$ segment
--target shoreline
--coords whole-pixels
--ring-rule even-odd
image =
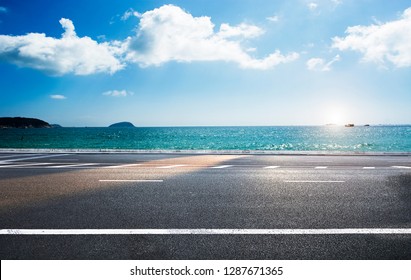
[[[125,154],[180,154],[184,155],[188,154],[205,155],[290,155],[297,156],[295,155],[307,156],[311,155],[316,156],[411,156],[411,152],[374,152],[352,151],[287,151],[253,150],[152,150],[130,149],[60,149],[20,148],[0,148],[0,153],[70,153],[77,154],[86,153]]]

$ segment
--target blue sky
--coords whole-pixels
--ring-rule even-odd
[[[34,117],[65,126],[106,126],[117,121],[130,121],[139,126],[255,125],[320,125],[331,123],[410,124],[411,120],[411,1],[333,0],[244,0],[148,1],[138,0],[62,1],[40,0],[24,1],[0,0],[0,116],[17,116]]]

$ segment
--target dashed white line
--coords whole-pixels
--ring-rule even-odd
[[[99,182],[163,182],[163,180],[142,180],[144,179],[130,180],[123,179],[118,180],[112,179],[114,180],[106,179],[107,180],[102,179],[104,180],[99,180]]]
[[[23,154],[19,154],[15,155],[4,155],[0,156],[0,158],[11,158],[25,156],[32,156],[41,155],[39,154],[31,154],[29,155],[25,154],[21,155]]]
[[[275,169],[281,167],[279,166],[268,166],[264,167],[264,169]]]
[[[329,167],[325,166],[316,166],[315,169],[326,169]]]
[[[284,180],[284,182],[289,183],[343,183],[346,181],[336,180]]]
[[[21,167],[32,166],[47,165],[51,163],[28,163],[26,164],[22,164],[4,165],[0,166],[0,168],[12,168]]]
[[[68,164],[64,165],[52,166],[46,167],[49,168],[67,168],[84,167],[89,166],[98,165],[98,163],[85,163],[83,164]]]
[[[52,155],[44,155],[32,157],[21,158],[15,159],[11,159],[5,160],[2,162],[10,162],[21,161],[35,159],[45,158],[54,157],[66,156],[69,154],[54,154]]]
[[[404,169],[411,169],[411,167],[409,166],[392,166],[393,168]]]
[[[187,166],[186,164],[176,164],[178,165],[175,165],[161,166],[155,168],[162,169],[167,169],[176,168],[180,167]]]
[[[122,165],[108,166],[102,167],[105,168],[124,168],[138,166],[143,165],[139,163],[137,165],[137,163],[135,164],[126,164]]]
[[[220,165],[218,166],[214,166],[210,168],[217,169],[228,168],[234,166],[232,165]]]
[[[386,234],[411,234],[411,228],[340,228],[318,229],[209,229],[202,228],[198,229],[0,229],[0,235],[346,235],[369,234],[373,235]]]
[[[371,170],[376,168],[374,167],[363,167],[363,169],[367,170]]]

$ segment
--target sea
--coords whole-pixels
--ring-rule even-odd
[[[411,125],[409,126],[357,126],[353,127],[335,126],[260,126],[238,127],[158,127],[114,128],[91,127],[83,128],[43,128],[21,129],[0,129],[0,148],[49,149],[88,149],[153,150],[219,150],[264,151],[313,151],[334,152],[338,151],[345,152],[411,152]]]

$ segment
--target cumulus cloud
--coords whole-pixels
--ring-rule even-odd
[[[30,33],[26,35],[18,36],[0,35],[0,59],[16,65],[20,67],[28,67],[43,71],[52,75],[61,75],[71,73],[78,75],[85,75],[102,72],[113,73],[125,67],[116,56],[121,56],[122,50],[119,42],[103,43],[99,43],[93,40],[89,37],[77,37],[74,25],[70,19],[61,18],[60,23],[64,30],[61,38],[57,39],[52,37],[48,37],[42,33]]]
[[[0,61],[5,61],[21,67],[33,68],[57,76],[66,74],[85,75],[97,73],[114,73],[122,69],[129,63],[136,63],[141,67],[158,66],[171,61],[182,62],[209,61],[222,61],[235,63],[242,68],[253,69],[269,69],[281,63],[288,63],[297,59],[300,55],[295,52],[283,55],[278,49],[262,58],[257,58],[249,53],[254,53],[255,48],[249,45],[248,41],[264,34],[264,30],[257,26],[243,23],[234,26],[224,22],[217,29],[208,16],[195,17],[175,5],[165,5],[159,8],[140,14],[132,9],[127,10],[122,17],[123,21],[134,15],[141,20],[136,28],[136,34],[121,41],[98,42],[88,37],[78,37],[73,23],[70,19],[61,18],[60,23],[64,30],[61,38],[48,37],[43,33],[30,33],[20,36],[0,35]]]
[[[53,95],[50,95],[51,100],[52,99],[61,100],[67,99],[67,97],[63,95],[57,94]]]
[[[285,63],[293,61],[298,58],[298,53],[293,53],[284,55],[277,51],[261,59],[257,59],[250,56],[241,44],[241,41],[259,36],[263,34],[263,30],[256,26],[243,23],[239,25],[233,26],[225,23],[221,25],[218,32],[214,32],[214,25],[209,17],[203,16],[199,17],[195,17],[178,7],[173,5],[163,5],[165,6],[146,12],[141,15],[136,36],[127,39],[126,44],[128,49],[126,59],[131,62],[138,63],[141,67],[158,66],[170,61],[186,62],[201,61],[224,61],[237,63],[241,68],[262,69],[269,69],[281,63]]]
[[[134,95],[134,93],[129,91],[123,90],[111,90],[101,93],[106,96],[117,97],[124,97],[132,95]]]
[[[336,55],[333,59],[327,62],[324,59],[320,58],[313,58],[309,59],[306,63],[307,67],[308,70],[315,71],[319,71],[323,72],[330,71],[331,69],[331,65],[340,60],[340,56],[338,55]]]
[[[333,38],[333,43],[332,47],[343,51],[350,50],[359,52],[363,55],[362,60],[368,62],[374,62],[384,66],[388,62],[397,67],[411,67],[411,41],[410,37],[411,31],[411,8],[407,8],[403,13],[399,19],[390,22],[373,24],[368,26],[360,26],[362,25],[348,27],[346,31],[347,36],[343,37],[337,37]]]

